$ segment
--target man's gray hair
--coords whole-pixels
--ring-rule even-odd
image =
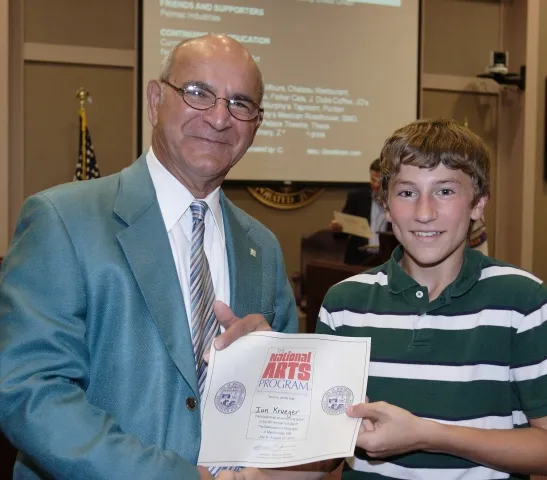
[[[168,81],[170,76],[176,54],[180,48],[186,44],[191,42],[195,40],[195,38],[191,38],[183,40],[176,45],[172,47],[168,54],[164,57],[161,63],[160,70],[159,79],[161,80]],[[260,69],[256,63],[253,58],[253,60],[259,76],[260,87],[259,94],[259,99],[258,103],[261,105],[264,94],[264,83],[262,73]]]
[[[190,38],[184,40],[173,46],[167,55],[163,59],[161,63],[159,76],[160,80],[168,81],[172,68],[176,54],[179,48],[188,43],[194,40],[194,38]]]

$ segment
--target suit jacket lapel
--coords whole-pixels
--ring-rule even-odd
[[[238,210],[225,196],[221,190],[220,201],[223,215],[229,273],[230,289],[230,305],[235,315],[241,317],[249,313],[257,313],[261,312],[262,277],[262,263],[261,246],[256,244],[249,236],[250,223],[248,217],[242,214]]]
[[[173,361],[196,395],[199,396],[195,363],[189,326],[180,285],[172,255],[171,248],[151,178],[143,155],[130,167],[122,171],[118,196],[114,211],[127,224],[127,228],[118,234],[118,240],[141,291],[151,315],[154,320]]]

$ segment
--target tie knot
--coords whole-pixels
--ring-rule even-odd
[[[194,200],[191,204],[190,206],[192,214],[192,218],[195,220],[203,220],[205,216],[208,206],[206,202],[202,200]]]

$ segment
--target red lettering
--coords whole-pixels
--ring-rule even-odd
[[[289,365],[289,370],[288,377],[286,378],[293,380],[295,377],[295,372],[299,365],[299,363],[297,362],[289,362],[288,367]]]
[[[269,362],[263,374],[262,378],[275,378],[274,375],[276,362]]]
[[[299,371],[298,375],[298,379],[304,381],[306,381],[310,379],[311,373],[311,364],[309,363],[300,363],[298,366],[298,371]]]
[[[278,378],[285,379],[285,372],[288,366],[286,362],[278,362],[277,365],[273,379],[274,378]]]

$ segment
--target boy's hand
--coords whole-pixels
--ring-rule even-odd
[[[374,458],[390,456],[426,448],[424,440],[429,422],[418,417],[405,410],[385,402],[361,403],[351,406],[347,411],[348,416],[363,419],[357,439],[357,446],[365,450],[369,456]]]

